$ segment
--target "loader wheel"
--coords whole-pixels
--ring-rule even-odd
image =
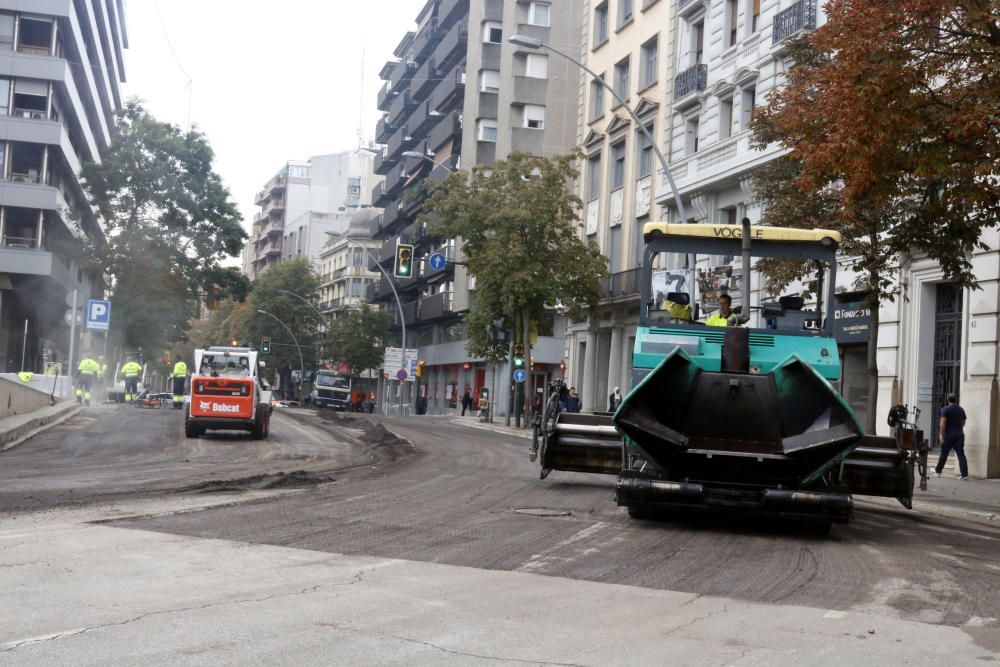
[[[255,420],[251,432],[252,438],[256,440],[260,440],[265,438],[268,432],[267,417],[264,410],[259,407],[255,412]]]
[[[185,420],[185,434],[187,438],[196,438],[204,433],[204,429],[194,422],[190,420]]]

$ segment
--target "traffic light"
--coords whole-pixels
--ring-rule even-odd
[[[412,276],[413,266],[414,246],[409,244],[397,244],[394,269],[394,276],[401,278],[407,278]]]
[[[513,364],[515,370],[519,369],[523,369],[525,366],[524,352],[524,348],[523,344],[516,344],[514,350],[514,355]]]
[[[262,337],[260,350],[261,354],[269,354],[271,346],[271,341],[270,337]]]

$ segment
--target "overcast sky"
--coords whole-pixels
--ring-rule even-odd
[[[287,160],[356,148],[363,101],[363,134],[370,140],[377,120],[376,96],[381,83],[377,74],[407,29],[411,30],[425,0],[281,0],[127,0],[126,10],[130,47],[126,52],[126,94],[141,97],[157,118],[186,127],[189,119],[206,134],[216,154],[216,168],[229,187],[247,224],[255,212],[254,195]],[[365,56],[362,89],[362,50]]]

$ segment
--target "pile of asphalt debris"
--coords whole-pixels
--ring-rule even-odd
[[[332,423],[345,428],[356,430],[361,432],[359,439],[366,444],[377,447],[389,447],[410,444],[405,440],[388,431],[381,423],[375,423],[364,417],[362,413],[341,412],[327,408],[318,410],[318,414],[322,420]]]
[[[292,489],[307,488],[335,481],[334,476],[300,470],[289,472],[282,472],[256,475],[240,478],[225,480],[211,480],[181,489],[182,492],[211,493],[257,490]]]

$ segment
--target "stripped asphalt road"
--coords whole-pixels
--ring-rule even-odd
[[[414,444],[365,446],[357,430],[345,429],[305,412],[277,415],[269,441],[257,442],[241,436],[215,436],[187,442],[180,432],[181,415],[167,411],[150,415],[121,409],[95,409],[0,457],[0,515],[68,502],[83,503],[125,494],[190,494],[213,489],[206,481],[298,470],[335,481],[295,495],[281,495],[191,512],[124,519],[110,525],[179,534],[364,556],[386,557],[530,573],[764,602],[860,612],[965,628],[992,650],[1000,651],[1000,533],[986,526],[899,510],[860,507],[851,525],[835,527],[829,536],[817,536],[774,525],[712,518],[636,522],[613,503],[613,478],[557,472],[542,482],[526,456],[527,440],[491,432],[451,418],[373,418]]]

